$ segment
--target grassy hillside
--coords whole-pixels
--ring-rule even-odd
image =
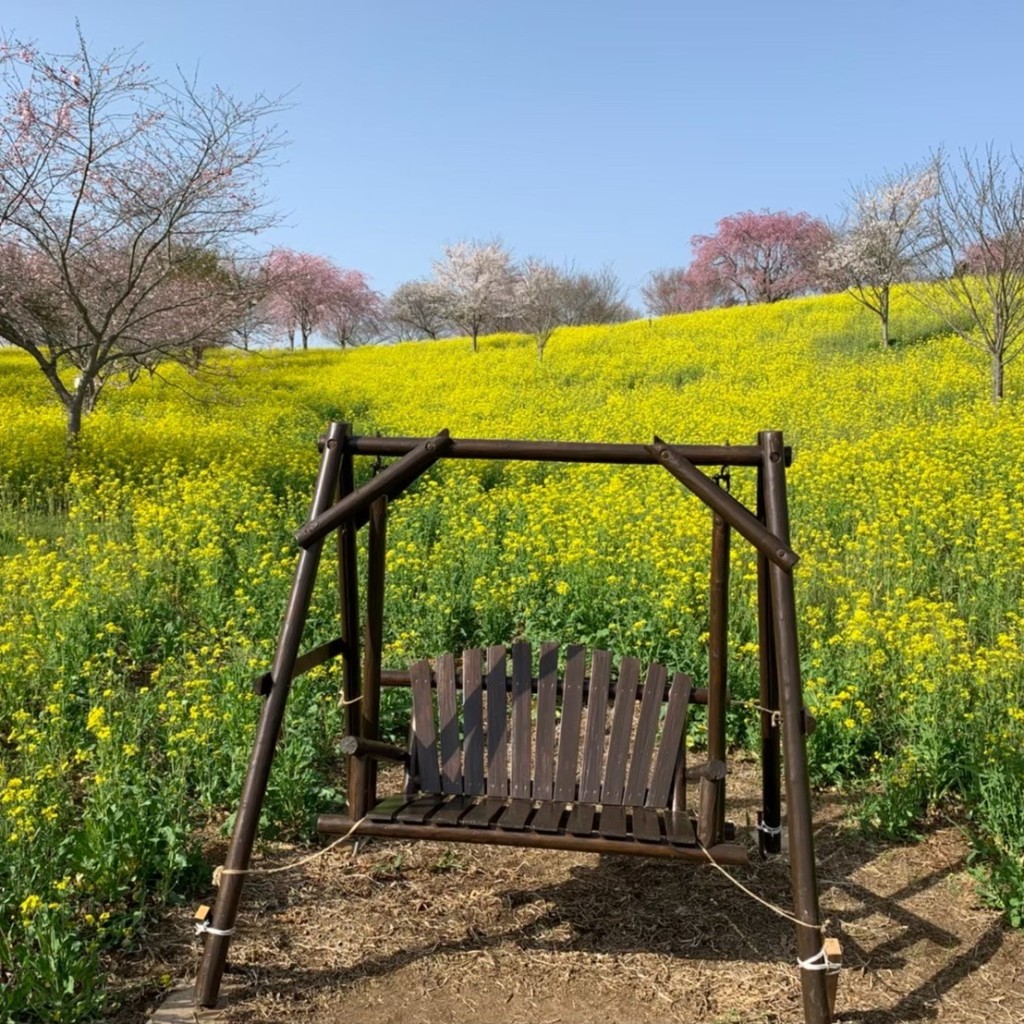
[[[463,339],[340,352],[216,356],[200,378],[175,369],[125,389],[111,385],[86,427],[73,471],[66,463],[61,415],[30,361],[0,350],[0,845],[0,958],[15,979],[1,994],[26,1019],[79,1019],[103,1000],[95,959],[103,945],[130,939],[147,903],[185,885],[197,861],[189,835],[235,800],[257,710],[247,683],[270,659],[294,561],[290,532],[304,516],[316,463],[315,438],[329,418],[352,420],[358,431],[603,440],[750,443],[760,428],[781,428],[795,449],[791,503],[807,699],[820,724],[810,747],[816,781],[865,784],[864,821],[891,833],[910,830],[936,801],[963,800],[977,846],[990,866],[985,889],[1020,924],[1024,895],[1024,714],[1022,706],[1024,451],[1021,388],[1011,369],[1008,399],[998,411],[988,403],[987,364],[897,295],[894,351],[878,351],[875,322],[848,298],[835,296],[556,333],[540,362],[529,338],[495,335],[474,356]],[[657,470],[452,464],[434,471],[395,511],[390,531],[386,658],[392,664],[461,645],[522,637],[595,643],[705,673],[708,516],[668,475]],[[301,831],[339,799],[330,776],[339,720],[335,680],[323,671],[297,685],[267,808],[267,827]],[[752,556],[739,540],[733,554],[732,691],[741,700],[757,693]],[[326,586],[313,608],[314,632],[329,636],[336,615]],[[736,742],[750,742],[757,717],[739,705],[729,723]],[[750,501],[753,481],[736,471],[733,491]]]

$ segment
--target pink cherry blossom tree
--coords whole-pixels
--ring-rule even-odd
[[[319,333],[331,338],[343,347],[366,334],[367,329],[375,330],[380,314],[381,299],[369,288],[365,275],[358,271],[343,269],[326,257],[280,248],[270,252],[266,262],[269,291],[269,315],[279,335],[286,337],[294,351],[296,335],[300,337],[302,349],[307,349],[311,335]]]
[[[269,307],[271,320],[281,336],[287,337],[290,347],[294,351],[296,334],[300,336],[302,348],[306,350],[311,335],[326,326],[330,310],[330,303],[336,289],[339,269],[325,257],[279,248],[271,251],[267,260],[267,270],[270,290]]]
[[[380,295],[371,289],[364,274],[355,270],[342,270],[339,275],[334,294],[330,302],[327,320],[327,333],[329,338],[342,348],[368,342],[379,336],[383,330],[384,316],[384,304]]]
[[[263,197],[263,172],[281,140],[267,120],[280,106],[262,96],[244,103],[217,89],[203,95],[191,79],[169,84],[152,78],[131,52],[116,50],[101,59],[91,55],[81,34],[76,52],[54,57],[9,36],[0,38],[0,337],[32,355],[65,410],[69,444],[78,436],[83,418],[112,374],[156,368],[163,359],[192,361],[204,347],[225,342],[244,298],[230,274],[222,272],[218,261],[234,245],[273,222]]]
[[[803,212],[795,213],[763,211],[759,213],[746,211],[723,218],[712,235],[695,235],[691,240],[694,271],[703,274],[713,274],[732,300],[747,304],[776,301],[816,290],[820,284],[819,261],[830,240],[830,232],[825,223]]]
[[[704,265],[692,265],[686,268],[676,268],[651,272],[641,290],[645,305],[650,315],[657,316],[691,312],[712,307],[735,304],[731,293],[713,269]]]

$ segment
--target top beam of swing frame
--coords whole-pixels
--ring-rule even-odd
[[[452,438],[442,457],[446,459],[486,459],[578,463],[633,465],[654,465],[661,461],[643,444],[635,444]],[[670,445],[671,449],[695,465],[714,466],[760,466],[764,455],[757,445]],[[406,455],[432,438],[378,437],[357,434],[345,440],[345,449],[353,454],[385,457]],[[791,462],[791,450],[786,447],[786,464]]]

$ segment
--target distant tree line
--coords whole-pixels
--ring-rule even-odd
[[[64,410],[70,444],[112,375],[156,374],[168,359],[196,369],[209,347],[308,346],[314,334],[343,347],[375,341],[467,335],[475,352],[481,333],[503,330],[530,333],[541,358],[552,335],[562,326],[617,322],[637,317],[611,268],[586,273],[533,257],[518,262],[500,242],[461,241],[444,248],[428,278],[403,283],[388,297],[374,291],[363,273],[314,255],[279,248],[260,256],[246,242],[276,221],[263,192],[263,177],[283,141],[272,122],[282,103],[262,96],[242,102],[218,89],[202,93],[194,80],[155,80],[129,50],[95,57],[80,35],[74,54],[50,56],[28,43],[0,35],[0,342],[20,347],[34,359]],[[891,345],[890,296],[894,284],[910,283],[951,329],[989,357],[993,400],[1002,398],[1005,367],[1024,350],[1024,165],[988,147],[982,154],[937,152],[929,161],[853,188],[841,221],[833,226],[802,212],[742,212],[720,219],[713,234],[692,236],[690,265],[652,272],[641,291],[650,316],[764,302],[822,291],[845,290],[878,317],[883,346]]]
[[[989,146],[982,153],[962,151],[954,155],[938,150],[929,160],[853,187],[840,221],[832,226],[805,213],[745,212],[721,219],[714,235],[696,235],[691,239],[692,259],[688,266],[651,272],[641,292],[649,314],[658,316],[732,305],[775,301],[800,295],[844,290],[878,317],[883,348],[892,345],[890,306],[891,289],[898,284],[910,285],[914,295],[944,321],[949,329],[989,358],[992,400],[1003,398],[1005,368],[1024,351],[1024,165],[1014,152],[1007,156]]]

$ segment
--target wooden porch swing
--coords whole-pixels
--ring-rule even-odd
[[[790,457],[779,432],[765,431],[752,446],[600,444],[568,442],[452,439],[446,430],[428,439],[353,436],[349,425],[334,423],[320,443],[322,455],[309,521],[295,534],[301,552],[272,668],[255,685],[265,698],[215,906],[202,925],[206,944],[195,990],[197,1005],[215,1006],[291,683],[302,673],[340,656],[348,732],[340,747],[347,757],[348,815],[321,815],[318,828],[325,834],[479,843],[744,864],[748,856],[725,817],[729,538],[733,529],[757,549],[762,787],[757,839],[763,854],[781,851],[781,769],[784,764],[794,916],[806,1024],[830,1024],[836,985],[821,931],[805,744],[809,720],[802,703],[792,570],[799,557],[790,549],[785,469]],[[624,656],[616,668],[608,652],[542,643],[537,661],[527,643],[502,644],[418,661],[405,671],[382,670],[387,505],[440,458],[661,465],[712,510],[708,687],[695,689],[688,675]],[[337,531],[341,618],[340,637],[303,654],[298,653],[325,539]],[[407,749],[383,742],[378,734],[381,686],[411,686],[412,721]],[[753,514],[698,466],[756,469],[758,506]],[[699,765],[687,766],[685,728],[690,704],[707,705],[708,757]],[[403,791],[378,798],[376,766],[381,759],[405,765]],[[365,631],[361,644],[356,532],[368,526]],[[395,457],[395,462],[357,489],[353,484],[356,456]],[[688,806],[687,782],[697,783],[697,807]]]

